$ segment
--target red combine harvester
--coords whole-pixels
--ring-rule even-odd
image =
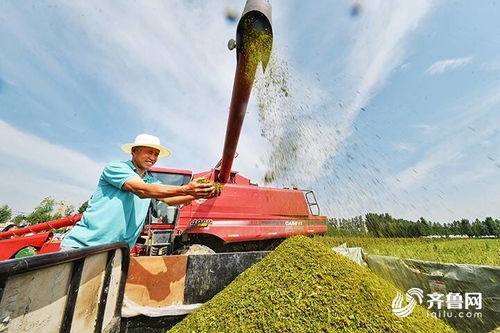
[[[184,206],[168,206],[162,202],[153,199],[146,221],[144,232],[132,252],[142,255],[165,255],[175,253],[191,252],[194,248],[215,252],[257,250],[269,249],[287,237],[295,235],[313,235],[324,234],[327,229],[325,216],[320,216],[319,207],[313,192],[296,189],[261,187],[232,170],[232,166],[258,63],[262,63],[264,71],[271,55],[272,42],[271,7],[267,1],[258,1],[248,0],[237,28],[236,41],[230,40],[228,45],[230,49],[236,48],[237,63],[222,158],[220,166],[205,172],[195,173],[191,171],[157,168],[151,169],[152,175],[168,185],[184,185],[194,178],[202,176],[225,185],[222,194],[218,197],[207,200],[198,200]],[[53,240],[52,230],[73,225],[80,219],[82,215],[75,215],[70,217],[43,223],[16,230],[0,233],[0,260],[9,259],[28,247],[40,254],[58,251],[60,242]]]
[[[147,248],[148,254],[168,254],[180,249],[185,249],[193,244],[201,244],[217,252],[239,250],[258,250],[269,249],[278,241],[293,235],[311,235],[326,233],[326,217],[319,215],[319,209],[313,192],[294,189],[282,189],[257,186],[244,177],[233,171],[220,197],[190,204],[182,207],[168,206],[162,202],[154,200],[145,226],[149,234]],[[165,183],[173,185],[171,180],[178,179],[178,184],[188,183],[193,176],[187,171],[177,171],[165,169],[152,169],[153,175]],[[204,176],[215,181],[220,170],[214,169],[209,172],[194,175],[194,177]]]

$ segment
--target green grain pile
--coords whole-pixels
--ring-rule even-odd
[[[405,318],[398,318],[391,311],[391,302],[398,290],[387,281],[381,279],[368,270],[335,253],[330,249],[316,240],[300,236],[287,240],[260,262],[243,273],[221,292],[195,312],[189,315],[169,332],[455,332],[439,319],[428,318],[423,307],[418,306],[410,316]]]

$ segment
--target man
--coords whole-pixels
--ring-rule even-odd
[[[147,212],[151,198],[156,198],[170,205],[177,205],[190,202],[195,199],[206,199],[212,197],[215,192],[213,183],[199,183],[195,180],[186,185],[180,186],[173,186],[161,185],[160,181],[152,177],[147,171],[156,163],[158,158],[170,156],[170,151],[161,145],[158,137],[140,133],[136,138],[134,143],[123,145],[122,150],[133,155],[130,161],[115,161],[108,164],[105,168],[99,179],[97,187],[82,218],[63,239],[61,248],[76,248],[113,243],[123,241],[128,242],[130,248],[133,247],[141,231]]]

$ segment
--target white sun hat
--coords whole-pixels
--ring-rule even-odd
[[[127,153],[131,153],[131,148],[141,146],[151,147],[160,150],[159,157],[166,157],[172,154],[170,150],[162,146],[158,137],[146,134],[139,134],[135,139],[134,143],[125,144],[121,146],[122,150]]]

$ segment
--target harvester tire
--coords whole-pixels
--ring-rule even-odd
[[[207,246],[199,244],[191,244],[193,245],[186,246],[178,250],[178,254],[188,255],[207,254],[212,254],[216,253],[216,252]]]

